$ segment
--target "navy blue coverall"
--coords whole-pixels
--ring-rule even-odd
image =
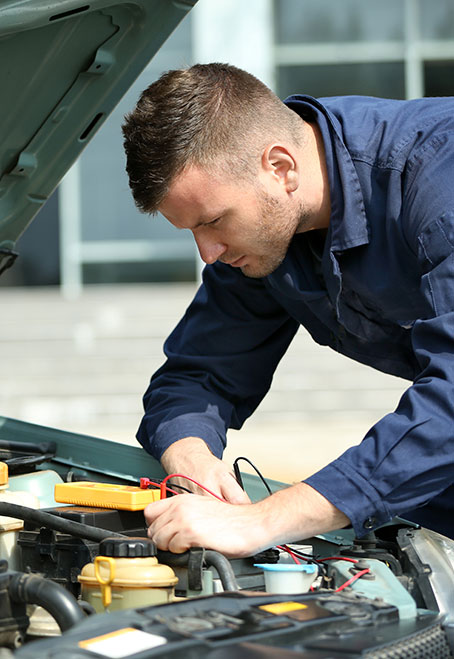
[[[310,232],[295,235],[284,262],[269,276],[255,280],[244,276],[240,270],[218,262],[205,268],[202,285],[184,317],[165,343],[167,362],[153,377],[144,398],[145,414],[137,435],[140,442],[157,459],[172,442],[187,436],[202,437],[216,456],[222,456],[227,428],[239,428],[267,392],[275,369],[301,323],[316,341],[367,365],[412,381],[395,410],[379,421],[360,442],[306,481],[348,516],[358,536],[400,514],[454,538],[454,275],[454,98],[401,101],[362,97],[336,97],[317,100],[306,96],[291,96],[285,103],[307,121],[318,123],[324,141],[331,196],[331,220],[323,251],[318,256]]]

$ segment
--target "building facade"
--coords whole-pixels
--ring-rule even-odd
[[[343,94],[360,94],[398,98],[413,98],[423,96],[454,95],[454,3],[449,0],[321,0],[208,0],[199,0],[193,11],[186,17],[120,103],[67,175],[57,191],[18,243],[21,258],[16,266],[3,280],[2,284],[60,284],[67,295],[77,295],[85,283],[194,280],[198,277],[200,264],[190,233],[175,230],[161,217],[143,216],[136,210],[131,197],[124,168],[121,130],[122,116],[134,106],[140,92],[165,70],[189,65],[194,62],[225,61],[249,70],[271,87],[282,99],[292,93],[307,93],[316,97]]]

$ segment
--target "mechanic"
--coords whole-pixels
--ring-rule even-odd
[[[160,548],[180,553],[193,545],[214,548],[230,556],[248,556],[263,548],[351,525],[359,537],[399,514],[454,538],[454,98],[401,101],[363,97],[314,98],[296,95],[283,102],[252,75],[228,65],[210,64],[167,73],[145,90],[123,127],[130,184],[137,207],[145,213],[161,212],[175,227],[192,231],[205,266],[202,284],[186,314],[165,343],[166,363],[154,376],[144,398],[145,414],[137,436],[143,447],[160,461],[168,473],[182,473],[198,480],[225,500],[188,493],[151,504],[145,511],[150,535]],[[317,342],[365,364],[412,381],[395,410],[379,421],[358,444],[309,478],[252,505],[221,458],[228,428],[239,428],[267,393],[275,368],[301,324]]]

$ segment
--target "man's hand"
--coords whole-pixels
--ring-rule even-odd
[[[251,520],[255,517],[253,504],[234,505],[222,502],[211,497],[191,494],[183,494],[148,505],[145,511],[145,518],[148,525],[148,535],[160,549],[180,554],[193,546],[201,546],[220,551],[227,556],[247,556],[255,551],[250,543],[252,531]],[[257,517],[257,525],[252,536],[256,544],[260,530],[260,521]]]
[[[249,556],[275,545],[299,540],[343,527],[349,524],[348,518],[319,493],[307,484],[300,483],[274,494],[255,504],[232,505],[211,498],[194,495],[180,495],[150,504],[145,509],[145,518],[149,526],[148,534],[160,549],[180,553],[194,546],[200,546],[219,551],[229,557],[240,557]]]
[[[161,463],[167,473],[179,473],[193,478],[226,501],[233,504],[241,504],[250,503],[250,499],[240,486],[226,464],[213,455],[206,444],[202,439],[194,437],[187,437],[172,444],[163,454],[161,458]],[[206,494],[189,480],[181,479],[172,480],[170,484],[176,483],[185,487],[198,494]]]

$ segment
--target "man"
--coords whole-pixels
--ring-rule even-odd
[[[331,98],[320,101],[304,96],[292,96],[284,104],[253,76],[228,65],[210,64],[167,73],[145,91],[124,126],[127,169],[136,205],[147,214],[159,211],[178,229],[191,229],[206,266],[202,285],[180,324],[166,341],[167,362],[153,377],[144,399],[145,415],[137,436],[143,447],[160,460],[167,471],[194,477],[226,501],[204,496],[184,495],[150,505],[145,512],[151,536],[162,549],[180,552],[191,546],[207,546],[229,555],[247,555],[274,544],[292,541],[352,524],[359,536],[400,514],[453,536],[454,378],[454,100],[424,99],[407,102],[357,97]],[[239,428],[268,391],[274,370],[301,323],[316,341],[364,363],[413,381],[395,411],[376,424],[359,444],[307,480],[252,505],[221,459],[227,428]]]

